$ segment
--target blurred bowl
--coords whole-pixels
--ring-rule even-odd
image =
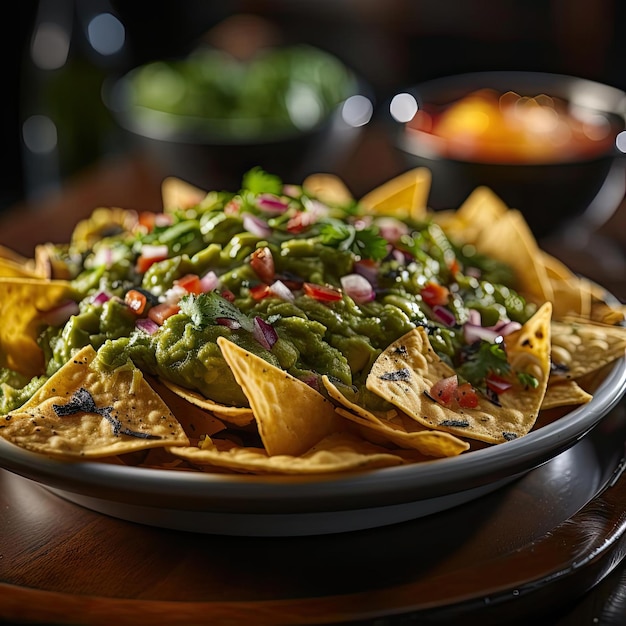
[[[339,159],[350,147],[363,126],[369,122],[373,108],[368,88],[340,60],[321,50],[308,46],[269,48],[244,62],[214,48],[202,48],[183,59],[154,62],[135,68],[106,87],[104,94],[105,103],[122,129],[126,132],[131,145],[140,149],[169,175],[177,176],[203,188],[238,188],[243,173],[257,165],[287,180],[298,180],[320,168],[332,170],[334,159]]]
[[[489,186],[508,206],[521,210],[536,237],[551,235],[565,224],[584,213],[606,185],[624,180],[622,152],[616,147],[616,138],[625,128],[626,94],[619,89],[585,79],[558,74],[530,72],[477,72],[441,78],[422,83],[396,95],[391,101],[389,111],[395,145],[401,154],[407,168],[425,166],[432,171],[432,186],[428,203],[433,210],[457,208],[477,186]],[[530,130],[531,138],[521,138],[519,127],[514,131],[504,126],[504,121],[490,119],[485,103],[476,101],[476,97],[494,95],[504,104],[516,98],[516,115],[523,111],[523,122]],[[557,121],[560,127],[570,125],[577,138],[560,136],[556,143],[549,142],[550,133],[538,133],[540,127],[556,127]],[[580,137],[585,125],[599,136]],[[618,168],[617,176],[609,175]]]

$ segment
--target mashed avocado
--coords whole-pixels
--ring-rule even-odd
[[[458,367],[468,349],[462,329],[469,318],[479,316],[484,327],[507,321],[525,322],[534,310],[515,292],[515,280],[508,267],[454,246],[437,225],[365,214],[358,205],[332,206],[311,196],[301,187],[283,184],[278,178],[256,168],[247,174],[238,193],[210,192],[196,206],[146,218],[87,245],[75,238],[66,256],[75,260],[71,267],[73,287],[81,294],[80,312],[62,325],[46,329],[40,338],[49,376],[88,343],[98,350],[102,367],[117,367],[129,358],[144,371],[196,391],[217,402],[246,407],[246,398],[226,365],[216,341],[223,336],[319,389],[319,377],[327,375],[350,394],[367,394],[361,387],[377,355],[395,340],[419,324],[427,330],[435,350],[449,363]],[[393,237],[388,234],[389,219],[396,221]],[[77,254],[83,261],[76,267]]]

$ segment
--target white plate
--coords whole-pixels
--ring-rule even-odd
[[[354,473],[323,476],[251,476],[140,468],[93,462],[64,462],[27,451],[0,439],[0,466],[39,483],[65,499],[99,512],[135,522],[181,530],[232,535],[277,536],[323,534],[377,527],[417,518],[451,508],[494,490],[560,454],[587,434],[619,401],[626,391],[626,359],[619,359],[588,403],[573,410],[565,416],[516,440],[452,457],[416,464]]]

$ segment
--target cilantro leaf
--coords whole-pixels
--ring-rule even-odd
[[[342,222],[338,220],[329,219],[321,225],[320,234],[320,239],[323,244],[336,248],[342,251],[350,251],[362,258],[376,260],[380,260],[386,256],[387,252],[387,242],[383,237],[378,234],[377,228],[373,227],[368,227],[361,229],[356,229],[353,225]]]
[[[479,389],[484,387],[484,382],[490,373],[501,375],[506,375],[510,369],[503,346],[500,344],[495,344],[485,341],[481,341],[467,347],[463,354],[466,360],[457,368],[457,373],[474,386]]]
[[[208,292],[197,295],[189,294],[181,299],[179,304],[181,312],[190,317],[193,324],[198,327],[202,328],[212,324],[216,324],[220,318],[228,319],[237,323],[246,330],[252,331],[252,320],[232,303],[215,292]]]
[[[253,168],[244,174],[242,182],[242,189],[252,192],[254,194],[260,194],[267,193],[277,195],[282,194],[283,185],[282,180],[277,176],[268,173],[258,166]]]

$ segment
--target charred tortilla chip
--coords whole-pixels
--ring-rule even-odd
[[[326,436],[340,430],[338,417],[331,402],[304,382],[220,336],[217,341],[227,363],[250,403],[264,447],[269,455],[299,455],[304,453]]]
[[[491,443],[501,443],[524,435],[530,431],[536,420],[545,391],[549,374],[549,348],[550,334],[549,315],[550,305],[546,304],[511,340],[509,349],[514,368],[540,377],[536,388],[523,388],[518,384],[513,393],[505,392],[499,397],[500,405],[480,396],[476,408],[451,408],[438,403],[430,394],[433,385],[441,380],[455,375],[454,370],[439,358],[431,346],[426,333],[422,327],[414,329],[392,344],[380,355],[374,364],[366,382],[368,388],[396,406],[425,427],[443,430],[457,435]]]
[[[96,458],[116,455],[154,447],[190,444],[181,426],[162,399],[146,382],[141,372],[130,363],[112,371],[102,371],[96,367],[97,354],[90,345],[81,350],[46,382],[24,406],[2,418],[0,436],[20,447],[51,456],[66,458]]]
[[[449,433],[425,427],[401,413],[387,419],[379,417],[370,411],[348,400],[332,383],[328,377],[325,376],[321,379],[331,398],[343,405],[347,410],[338,408],[337,412],[344,417],[354,422],[366,430],[371,430],[380,437],[401,447],[415,449],[427,456],[434,457],[440,457],[455,456],[469,449],[469,444]]]
[[[426,214],[428,199],[432,177],[431,172],[426,168],[420,167],[408,171],[384,183],[361,198],[359,202],[363,207],[381,214],[387,214],[399,216],[406,216],[416,219],[422,219]]]
[[[50,281],[34,278],[0,278],[0,347],[0,366],[9,368],[29,377],[41,375],[44,365],[43,353],[36,341],[44,323],[43,316],[63,302],[72,298],[73,293],[70,283],[63,281]]]
[[[625,356],[626,344],[626,327],[620,326],[613,326],[590,322],[575,321],[571,322],[563,321],[552,321],[552,359],[553,367],[552,376],[556,379],[577,379],[589,373],[600,369],[604,366],[620,358]]]
[[[171,453],[196,465],[205,466],[217,466],[243,472],[289,474],[305,475],[351,471],[401,465],[404,461],[403,457],[378,446],[347,433],[333,433],[323,438],[310,448],[297,455],[269,455],[267,451],[260,448],[242,447],[230,441],[213,438],[206,438],[199,447],[178,447],[170,449]]]

